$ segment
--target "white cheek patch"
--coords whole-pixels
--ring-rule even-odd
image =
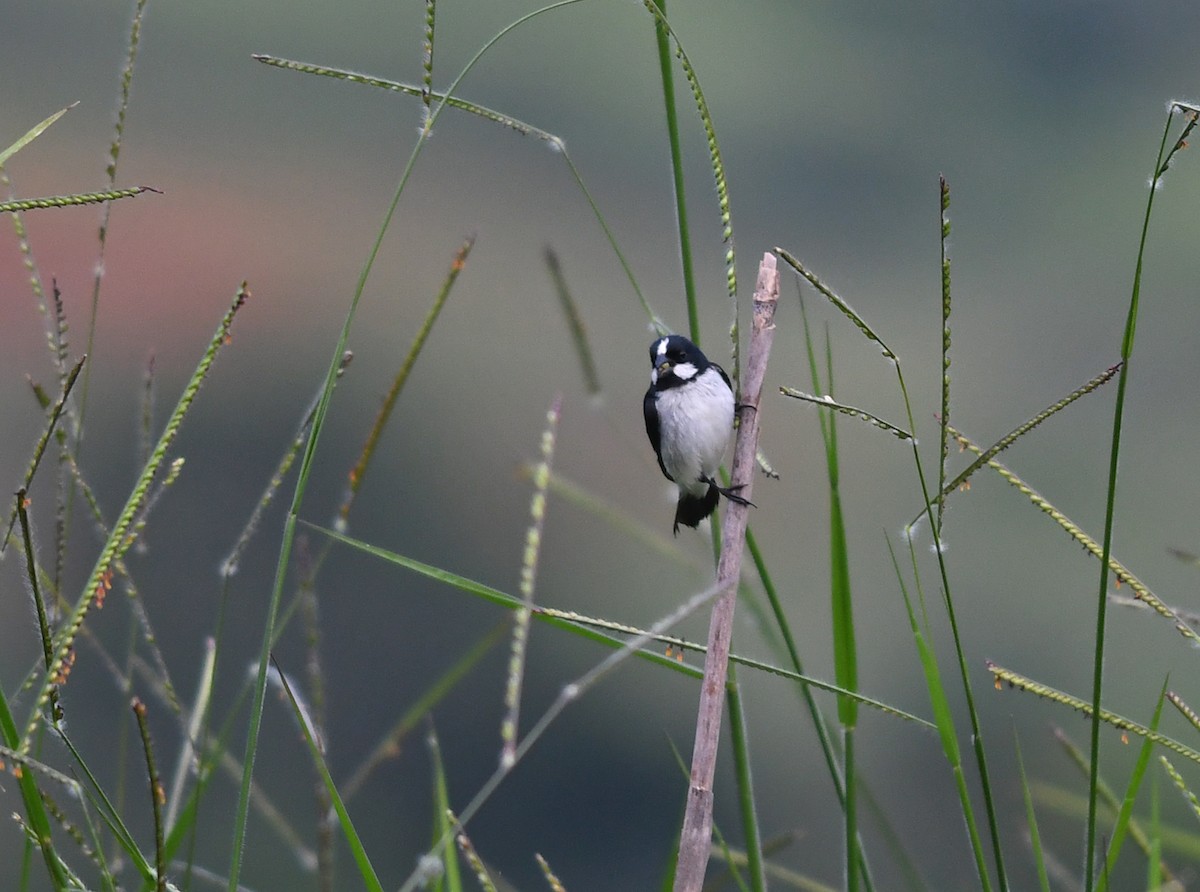
[[[694,364],[687,362],[675,364],[673,371],[675,376],[681,380],[686,381],[692,379],[697,373],[697,368]]]
[[[653,368],[650,375],[651,385],[653,386],[657,384],[658,377],[658,373],[657,368]]]

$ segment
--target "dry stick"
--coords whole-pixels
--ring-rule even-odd
[[[711,846],[713,795],[712,791],[721,725],[734,613],[749,506],[727,500],[717,578],[718,597],[713,606],[697,722],[689,789],[674,883],[674,892],[699,892],[703,883]],[[741,412],[731,475],[731,486],[747,498],[751,495],[759,428],[758,410],[765,371],[774,335],[774,317],[779,291],[779,278],[773,253],[765,253],[760,264],[753,303],[753,323],[748,361],[740,401]]]

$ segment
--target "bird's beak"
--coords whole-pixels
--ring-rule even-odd
[[[671,361],[663,359],[656,367],[656,371],[659,375],[664,374],[670,371],[672,367]]]

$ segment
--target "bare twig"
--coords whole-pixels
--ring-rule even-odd
[[[733,622],[749,506],[730,500],[727,505],[722,532],[722,544],[717,573],[718,598],[713,607],[697,722],[688,796],[674,883],[674,892],[698,892],[702,886],[710,851],[713,804],[712,790],[721,724]],[[774,315],[780,288],[774,253],[766,253],[760,264],[754,297],[753,324],[748,361],[739,402],[740,419],[731,474],[733,488],[749,499],[753,483],[759,427],[759,401],[774,334]]]

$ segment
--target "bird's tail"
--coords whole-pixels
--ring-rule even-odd
[[[680,524],[693,528],[697,527],[702,520],[711,515],[716,508],[719,500],[720,491],[715,482],[710,481],[707,489],[702,495],[696,496],[681,490],[677,507],[673,531],[677,536]]]

